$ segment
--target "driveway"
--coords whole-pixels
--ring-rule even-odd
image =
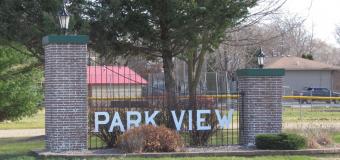
[[[27,137],[40,136],[45,135],[45,129],[10,129],[8,130],[0,130],[0,138],[4,138],[19,137]]]

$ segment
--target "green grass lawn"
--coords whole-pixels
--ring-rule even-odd
[[[334,142],[340,144],[340,132],[336,132],[338,133],[334,133],[332,139],[333,137]]]
[[[43,137],[34,137],[32,138],[6,138],[0,139],[0,159],[3,160],[34,160],[38,158],[29,153],[33,149],[40,149],[44,148]],[[151,159],[158,160],[169,160],[173,159],[180,160],[314,160],[319,159],[318,157],[300,156],[258,156],[256,157],[203,157],[181,158],[153,158]],[[148,158],[116,158],[116,159],[139,160],[147,160],[151,158]],[[89,158],[92,160],[111,160],[109,159],[116,160],[113,158]],[[60,160],[63,158],[49,158],[49,160]],[[334,156],[330,157],[334,159]],[[322,157],[323,159],[326,157]]]
[[[283,122],[298,122],[302,121],[306,122],[319,121],[336,121],[340,122],[340,107],[325,107],[301,108],[297,108],[283,107]]]
[[[25,117],[20,120],[11,122],[13,121],[0,122],[0,129],[29,129],[44,128],[45,118],[45,112],[44,110],[40,110],[39,112],[31,117]]]
[[[316,158],[304,156],[258,156],[256,157],[199,157],[181,158],[152,158],[152,159],[159,160],[157,159],[164,160],[170,160],[174,159],[179,160],[312,160],[316,159]],[[151,158],[131,158],[128,160],[147,160]]]
[[[44,148],[43,137],[36,137],[34,138],[4,138],[0,139],[0,160],[6,159],[15,160],[33,160],[37,158],[33,156],[29,153],[33,149],[40,149]],[[318,159],[327,160],[340,159],[340,155],[336,156],[324,156],[320,157],[300,156],[271,156],[249,157],[205,157],[183,158],[157,158],[154,160],[169,160],[173,159],[184,160],[221,160],[252,160],[250,159],[259,160],[311,160]],[[340,121],[340,109],[334,108],[317,108],[312,108],[314,109],[307,108],[303,108],[301,113],[302,117],[302,121],[311,121],[309,122],[317,121],[321,121],[325,122],[328,121],[333,122]],[[18,121],[12,122],[6,122],[0,123],[0,129],[19,129],[40,128],[44,128],[44,110],[42,110],[32,117],[28,117]],[[300,121],[300,108],[294,108],[284,107],[283,118],[284,122],[295,122]],[[333,138],[336,143],[340,143],[340,132],[338,132],[333,134]],[[222,137],[213,136],[211,140],[213,142],[219,142]],[[149,158],[122,158],[120,159],[137,160],[146,160]],[[92,160],[103,160],[105,159],[99,158],[95,158]],[[94,143],[94,139],[91,141]],[[57,158],[53,158],[53,160]]]
[[[17,160],[15,159],[32,160],[36,158],[34,157],[29,154],[32,148],[33,149],[43,149],[44,147],[44,143],[43,138],[41,135],[40,137],[22,138],[4,138],[0,139],[0,158],[1,160],[6,159],[10,159]]]
[[[33,149],[44,149],[44,140],[43,135],[39,137],[23,138],[4,138],[0,139],[0,160],[33,160],[38,158],[35,157],[29,152]],[[325,160],[330,160],[339,159],[340,155],[334,155],[330,156],[315,157],[307,156],[268,156],[246,157],[203,157],[181,158],[152,158],[155,160],[169,160],[173,159],[180,160],[253,160],[310,160],[316,160],[320,159]],[[340,133],[336,133],[333,137],[336,142],[340,143]],[[90,158],[90,160],[117,160],[114,158]],[[118,159],[137,160],[146,160],[151,158],[120,158]],[[63,158],[48,158],[48,160],[60,160]]]

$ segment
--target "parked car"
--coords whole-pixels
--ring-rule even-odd
[[[295,91],[294,94],[296,96],[310,96],[327,97],[340,97],[340,93],[332,91],[327,88],[313,87],[308,87],[301,91]],[[308,99],[303,99],[299,102],[304,103],[310,103],[316,100]],[[327,100],[326,101],[327,103],[331,103],[331,100]],[[332,100],[335,104],[336,103],[339,101],[335,100]]]
[[[142,95],[145,96],[163,96],[165,92],[165,85],[164,81],[160,81],[161,80],[157,81],[154,81],[150,83],[146,86],[142,88]]]

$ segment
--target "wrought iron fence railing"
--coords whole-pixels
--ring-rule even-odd
[[[129,127],[128,120],[139,121],[141,125],[146,122],[145,117],[147,112],[149,116],[156,112],[160,111],[154,118],[156,125],[164,125],[171,128],[179,133],[187,146],[216,145],[231,145],[239,143],[239,125],[240,121],[239,117],[241,105],[240,100],[242,96],[237,92],[220,94],[222,93],[207,94],[202,84],[198,86],[194,95],[189,96],[186,85],[176,84],[175,103],[170,109],[167,100],[163,78],[149,73],[138,73],[133,69],[127,66],[113,65],[106,65],[92,61],[87,69],[88,78],[89,132],[89,143],[88,145],[90,149],[112,147],[116,145],[120,135]],[[119,119],[122,125],[112,125],[112,121],[117,122],[117,115],[119,115]],[[179,129],[175,124],[175,116],[179,124],[181,116],[183,114]],[[137,113],[132,116],[127,113]],[[201,127],[206,129],[199,129]]]

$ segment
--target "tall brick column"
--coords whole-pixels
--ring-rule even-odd
[[[87,117],[87,73],[87,57],[86,59],[88,36],[47,36],[43,38],[43,43],[45,51],[45,114],[46,146],[47,151],[56,152],[74,150],[87,150]]]
[[[285,73],[283,69],[243,69],[237,71],[238,78],[239,82],[239,90],[242,94],[241,100],[240,115],[240,143],[246,145],[251,145],[255,144],[255,135],[263,133],[280,133],[282,128],[282,105],[283,77]]]

